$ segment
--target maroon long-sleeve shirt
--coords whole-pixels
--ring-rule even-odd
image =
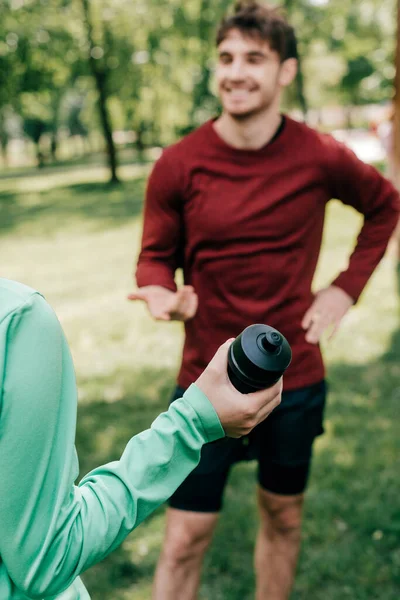
[[[255,323],[266,323],[280,330],[292,345],[293,361],[285,375],[285,389],[290,390],[313,384],[324,378],[324,367],[319,347],[306,342],[301,320],[313,300],[311,286],[320,250],[326,203],[332,198],[338,198],[364,215],[364,223],[347,269],[333,282],[356,300],[382,256],[398,218],[398,195],[393,186],[372,167],[363,163],[347,148],[333,138],[286,117],[285,128],[276,139],[259,150],[241,150],[230,147],[216,133],[211,120],[165,151],[155,165],[149,180],[145,207],[143,237],[136,275],[138,287],[157,284],[176,291],[174,276],[176,268],[183,267],[185,282],[194,286],[199,298],[198,312],[193,319],[185,323],[185,339],[182,363],[178,379],[179,386],[186,387],[198,377],[222,342],[239,334],[245,326]]]

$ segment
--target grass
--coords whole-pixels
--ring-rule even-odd
[[[56,310],[70,342],[77,373],[79,396],[77,443],[82,475],[98,464],[118,458],[130,436],[146,428],[165,405],[173,387],[183,339],[180,324],[154,324],[141,304],[126,302],[126,296],[132,288],[131,274],[140,243],[142,201],[148,166],[125,166],[120,170],[125,182],[120,186],[108,186],[105,169],[89,164],[85,169],[48,170],[23,177],[0,178],[0,251],[3,277],[19,280],[42,291]],[[326,434],[317,441],[312,475],[305,510],[304,541],[292,600],[398,600],[400,593],[400,506],[399,502],[400,442],[398,423],[400,395],[400,329],[393,253],[387,253],[361,300],[345,320],[336,338],[324,347],[331,391],[327,411]],[[226,492],[226,506],[206,562],[200,596],[201,600],[250,600],[254,595],[252,555],[257,519],[254,491],[255,464],[239,464],[233,471]],[[83,576],[94,600],[150,599],[153,574],[163,535],[164,510],[162,506],[103,563],[94,567]],[[361,221],[352,210],[332,201],[329,207],[323,250],[316,279],[316,287],[328,283],[345,264]]]

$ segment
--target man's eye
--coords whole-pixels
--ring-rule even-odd
[[[222,64],[229,64],[231,61],[230,57],[225,56],[221,56],[219,59],[219,62]]]
[[[248,58],[248,62],[251,64],[261,64],[263,62],[263,58],[261,57],[253,56],[255,57],[250,57]]]

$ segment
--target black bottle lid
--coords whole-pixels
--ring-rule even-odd
[[[290,346],[285,337],[277,330],[267,325],[255,324],[246,328],[233,342],[228,352],[228,374],[233,384],[243,394],[270,387],[278,381],[291,362],[292,354]]]

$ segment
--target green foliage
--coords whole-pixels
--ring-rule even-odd
[[[90,48],[84,22],[81,3],[76,0],[32,0],[28,1],[4,0],[1,8],[0,41],[0,108],[8,106],[24,118],[40,118],[50,123],[53,130],[66,127],[75,117],[68,114],[72,104],[81,102],[82,108],[79,116],[83,129],[96,132],[101,126],[95,107],[97,92],[88,66],[89,56],[106,79],[105,90],[115,129],[133,130],[139,133],[139,144],[167,144],[216,113],[219,104],[213,92],[213,71],[215,60],[214,36],[217,23],[231,3],[226,0],[216,3],[206,0],[129,0],[90,0],[93,42]],[[351,4],[343,1],[281,0],[297,32],[304,81],[305,101],[312,108],[319,108],[327,104],[382,102],[391,96],[394,71],[393,60],[395,37],[395,0],[357,0]],[[285,102],[287,108],[298,106],[301,99],[302,81],[287,94]]]

